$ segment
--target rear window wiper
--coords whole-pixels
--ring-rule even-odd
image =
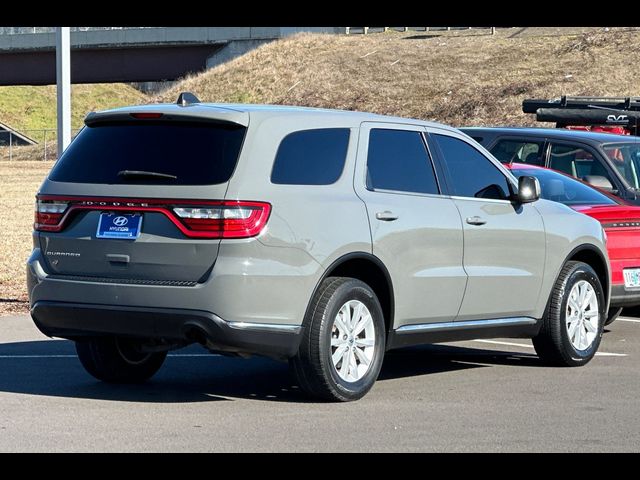
[[[177,180],[177,176],[170,174],[163,173],[159,172],[146,171],[130,170],[123,170],[118,172],[118,177],[131,178],[153,178],[158,179]]]

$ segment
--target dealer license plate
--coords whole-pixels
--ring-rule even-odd
[[[96,236],[98,238],[125,239],[129,239],[133,240],[139,237],[141,229],[142,214],[137,214],[101,213],[98,225]]]

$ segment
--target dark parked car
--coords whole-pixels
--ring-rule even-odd
[[[640,205],[640,138],[620,135],[560,129],[496,127],[461,128],[461,130],[483,145],[502,163],[521,163],[542,166],[566,173],[596,187],[613,194],[635,205]]]

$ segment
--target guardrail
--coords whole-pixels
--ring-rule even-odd
[[[392,30],[407,32],[410,30],[417,31],[443,31],[460,30],[481,29],[485,29],[489,30],[491,35],[495,35],[496,31],[496,27],[454,27],[448,26],[450,27],[345,27],[345,34],[351,34],[358,33],[365,34],[381,32],[386,32],[391,29]]]
[[[56,27],[0,27],[0,35],[17,35],[28,34],[51,33],[55,33]],[[146,27],[141,27],[70,27],[70,32],[89,31],[120,30],[126,28],[137,28],[141,29],[148,28],[157,28],[155,27]]]

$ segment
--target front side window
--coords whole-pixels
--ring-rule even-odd
[[[271,182],[275,184],[304,185],[327,185],[335,183],[341,175],[344,168],[348,146],[350,132],[348,128],[330,128],[324,129],[303,130],[291,133],[283,139],[277,151],[271,176]]]
[[[441,151],[447,168],[450,174],[454,195],[464,197],[505,200],[510,198],[511,192],[507,179],[489,159],[469,144],[457,138],[438,134],[431,134]]]
[[[369,137],[369,144],[367,162],[367,188],[373,190],[377,189],[399,191],[412,193],[435,194],[439,193],[435,173],[422,134],[417,131],[386,129],[371,129]]]
[[[603,149],[610,160],[610,162],[616,169],[627,181],[633,188],[640,189],[640,143],[636,142],[632,143],[627,143],[609,144],[603,145]]]

